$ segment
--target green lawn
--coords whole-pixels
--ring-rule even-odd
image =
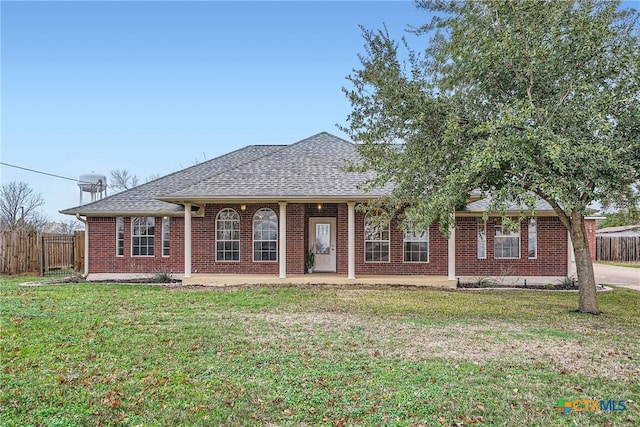
[[[3,277],[0,287],[1,321],[0,426],[168,425],[474,425],[586,425],[621,426],[640,425],[640,293],[622,288],[599,294],[602,316],[581,315],[571,312],[577,305],[577,293],[533,291],[450,291],[415,289],[365,289],[338,287],[274,287],[229,290],[168,288],[159,286],[80,284],[40,287],[20,287],[18,279]],[[626,400],[625,412],[576,412],[563,416],[554,409],[559,399]]]
[[[616,266],[622,267],[633,268],[640,268],[640,261],[614,262],[616,261],[596,261],[596,263],[600,264]]]

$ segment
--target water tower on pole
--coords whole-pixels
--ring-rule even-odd
[[[83,205],[83,193],[86,192],[91,194],[91,202],[95,201],[107,196],[107,179],[105,175],[91,173],[89,174],[84,174],[79,176],[78,184],[80,191],[80,205]]]

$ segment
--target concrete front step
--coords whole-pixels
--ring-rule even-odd
[[[182,279],[182,283],[187,286],[192,285],[217,286],[258,285],[263,284],[276,285],[280,284],[293,285],[297,284],[302,285],[324,284],[335,285],[392,285],[425,287],[456,288],[456,280],[448,280],[447,276],[407,275],[389,275],[359,276],[354,279],[349,279],[345,276],[333,273],[314,273],[312,274],[290,275],[283,279],[275,275],[251,274],[193,274],[192,277]]]

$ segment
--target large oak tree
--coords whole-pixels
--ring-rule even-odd
[[[444,232],[451,226],[451,212],[465,203],[473,190],[491,199],[490,209],[503,212],[508,202],[515,202],[534,210],[535,197],[548,201],[570,234],[577,266],[580,312],[599,314],[594,276],[584,221],[589,205],[595,201],[623,206],[635,196],[629,186],[640,179],[640,49],[637,12],[622,9],[613,1],[520,1],[490,0],[468,2],[450,1],[421,1],[416,4],[432,18],[423,27],[412,30],[417,37],[396,42],[386,30],[364,30],[366,52],[359,57],[363,66],[348,77],[353,86],[344,89],[353,107],[344,130],[356,141],[364,160],[360,168],[377,172],[370,186],[392,185],[392,195],[382,203],[392,210],[406,206],[406,218],[415,224],[426,224],[438,219]],[[422,50],[410,45],[423,42]]]

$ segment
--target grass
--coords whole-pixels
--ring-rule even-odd
[[[617,262],[611,261],[597,261],[598,264],[602,264],[607,265],[622,267],[635,268],[640,268],[640,261]]]
[[[20,279],[3,277],[0,285],[1,319],[0,426],[166,425],[536,425],[540,426],[589,425],[623,426],[640,424],[640,293],[619,288],[599,294],[601,317],[572,313],[578,301],[576,292],[496,291],[457,291],[338,287],[270,287],[232,290],[184,289],[151,286],[84,283],[44,287],[19,287]],[[554,408],[559,399],[626,399],[627,411],[560,415]]]

